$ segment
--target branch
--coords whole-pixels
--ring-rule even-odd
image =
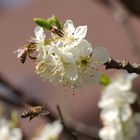
[[[61,121],[65,129],[66,132],[67,130],[67,134],[71,135],[71,138],[75,139],[73,140],[78,140],[77,134],[78,136],[78,134],[83,137],[88,138],[94,140],[92,139],[96,140],[100,140],[99,135],[98,137],[99,130],[98,128],[85,125],[86,124],[81,123],[69,118],[66,123],[64,119],[60,108],[58,104],[57,106],[58,114],[59,114]]]
[[[80,122],[76,122],[78,121],[71,119],[73,118],[69,118],[67,122],[72,129],[73,127],[73,129],[75,132],[83,137],[88,138],[94,140],[100,140],[98,133],[99,135],[99,128],[98,127],[90,126],[84,124]]]
[[[78,140],[77,135],[77,134],[73,129],[68,126],[67,125],[65,122],[60,108],[58,104],[57,106],[58,114],[59,114],[61,122],[64,127],[64,131],[68,132],[66,133],[69,134],[70,137],[74,140]]]
[[[104,64],[106,67],[106,69],[123,69],[127,71],[129,73],[133,73],[140,74],[140,64],[135,64],[137,63],[131,64],[127,61],[125,60],[115,60],[111,58],[110,58],[108,62],[104,63]]]

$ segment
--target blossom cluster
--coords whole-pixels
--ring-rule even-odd
[[[133,111],[132,113],[131,104],[133,104],[135,102],[136,98],[136,94],[132,91],[131,92],[132,84],[132,79],[137,75],[132,74],[132,75],[125,73],[121,73],[123,74],[118,75],[114,81],[106,87],[103,91],[101,100],[99,102],[99,107],[102,109],[101,114],[101,119],[103,122],[104,127],[101,129],[99,135],[102,140],[128,140],[132,138],[135,134],[136,133],[136,129],[135,122],[136,122],[135,115],[132,115]]]
[[[3,118],[0,118],[0,140],[22,140],[22,133],[20,129],[21,128],[15,128],[11,127],[11,122]]]
[[[20,128],[12,127],[11,124],[12,124],[11,121],[9,121],[4,118],[0,118],[0,140],[22,140],[22,132]],[[57,120],[52,123],[47,123],[47,125],[45,125],[41,131],[41,133],[37,136],[31,139],[34,140],[56,140],[58,139],[61,132],[62,132],[63,128],[62,123],[61,125],[60,121]]]
[[[48,80],[60,85],[73,87],[73,88],[85,83],[98,83],[99,81],[100,75],[98,71],[98,66],[108,61],[109,59],[109,55],[106,49],[101,47],[97,47],[93,49],[91,45],[85,38],[87,31],[87,26],[80,26],[76,28],[75,28],[73,23],[71,20],[67,20],[61,30],[57,30],[57,27],[53,27],[57,33],[51,33],[51,37],[48,39],[46,39],[46,35],[44,30],[42,27],[38,26],[34,29],[35,34],[35,38],[32,38],[32,42],[36,43],[38,53],[36,65],[36,72],[41,75],[44,79],[48,79]]]
[[[42,130],[39,136],[36,137],[31,140],[57,140],[58,139],[61,132],[62,132],[63,128],[62,124],[60,123],[61,122],[57,120],[55,121],[54,122],[50,124],[48,123]]]

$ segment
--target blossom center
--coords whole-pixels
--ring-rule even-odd
[[[90,64],[91,60],[90,62],[90,57],[86,56],[87,57],[81,57],[80,61],[76,63],[79,65],[80,70],[81,70],[85,73],[87,73],[89,66],[90,68]]]

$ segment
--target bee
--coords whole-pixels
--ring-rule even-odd
[[[29,118],[29,121],[31,121],[31,120],[39,115],[48,115],[49,113],[47,110],[46,105],[44,106],[39,106],[31,107],[26,111],[21,114],[21,118]]]
[[[36,57],[31,56],[31,53],[34,53],[32,52],[36,50],[36,46],[35,43],[32,42],[26,46],[16,50],[14,53],[17,53],[17,58],[19,58],[21,62],[21,63],[25,63],[27,56],[31,59],[36,59]]]

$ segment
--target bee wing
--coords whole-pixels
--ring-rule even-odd
[[[24,49],[22,48],[15,50],[14,53],[17,54],[17,58],[21,57],[23,55],[24,51]]]
[[[44,110],[42,111],[40,115],[43,116],[44,115],[48,115],[50,113],[47,109],[47,105],[44,105]]]
[[[39,114],[42,116],[47,115],[51,112],[45,111],[44,111]]]

